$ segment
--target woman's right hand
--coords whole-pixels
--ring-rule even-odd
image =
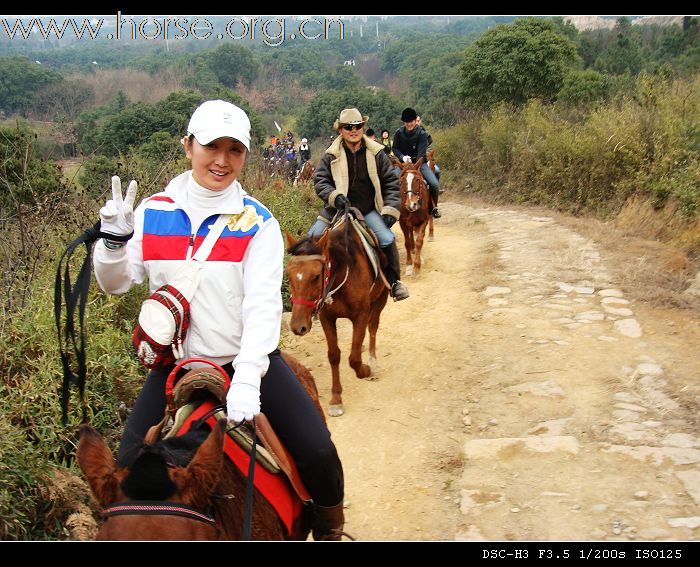
[[[134,215],[133,206],[137,191],[137,182],[133,179],[129,185],[125,197],[122,197],[121,182],[119,176],[112,176],[112,199],[108,200],[104,207],[100,208],[100,219],[101,221],[100,230],[104,238],[108,240],[110,235],[117,237],[119,242],[124,242],[125,237],[129,237],[133,235],[134,227]]]

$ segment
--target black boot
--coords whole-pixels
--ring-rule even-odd
[[[343,532],[344,524],[344,518],[343,501],[333,507],[326,507],[315,505],[314,514],[313,537],[315,541],[340,541],[342,535],[349,536]]]
[[[431,215],[435,218],[441,218],[441,214],[437,207],[438,203],[439,190],[433,189],[435,188],[430,187],[431,203]]]
[[[399,280],[400,274],[400,261],[398,249],[395,240],[392,244],[382,249],[386,256],[387,260],[387,265],[384,270],[384,272],[391,286],[391,295],[394,301],[400,301],[409,297],[409,293],[407,287]]]

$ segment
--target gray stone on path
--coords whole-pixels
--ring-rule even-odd
[[[596,311],[586,311],[575,314],[575,318],[577,321],[581,321],[585,320],[590,321],[600,321],[604,320],[605,316],[604,312]]]
[[[530,436],[558,436],[562,435],[566,427],[573,418],[569,417],[568,418],[564,418],[546,421],[539,423],[526,431],[525,435]]]
[[[597,337],[599,341],[600,340],[606,342],[617,342],[618,340],[617,338],[604,335],[601,335]]]
[[[653,376],[659,376],[663,375],[663,368],[659,364],[653,363],[643,363],[637,365],[636,369],[638,373],[642,375]]]
[[[588,295],[592,295],[595,291],[596,290],[592,287],[584,286],[576,286],[575,288],[574,286],[574,291],[579,294]]]
[[[695,504],[700,506],[700,471],[696,470],[684,470],[675,472],[676,477],[680,479],[684,486],[686,491],[691,497],[694,500]]]
[[[652,540],[664,538],[667,538],[671,535],[668,531],[662,528],[645,528],[640,530],[638,534],[641,540]]]
[[[503,287],[489,286],[481,293],[486,297],[490,297],[496,295],[500,295],[507,294],[511,293],[511,288],[507,287]]]
[[[692,435],[683,433],[674,433],[669,435],[662,440],[662,445],[669,446],[689,448],[700,447],[700,440]]]
[[[634,315],[633,311],[627,308],[621,307],[620,308],[612,307],[608,305],[604,305],[605,312],[614,315],[618,315],[624,317],[630,317]]]
[[[623,292],[619,290],[615,289],[603,289],[598,292],[598,294],[602,297],[619,297],[619,298],[623,297]]]
[[[642,336],[642,331],[640,325],[636,319],[623,319],[614,322],[614,326],[616,331],[625,336],[632,338],[638,338]]]
[[[604,297],[601,301],[602,306],[603,305],[612,305],[616,304],[621,305],[627,305],[630,303],[628,300],[618,297]]]
[[[682,517],[670,518],[667,523],[672,527],[685,527],[693,529],[700,527],[700,516],[695,516],[691,517]]]

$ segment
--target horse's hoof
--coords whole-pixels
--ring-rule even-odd
[[[406,267],[406,275],[407,277],[415,275],[414,274],[414,269],[412,265],[410,265]]]
[[[357,378],[364,379],[369,379],[372,374],[372,369],[370,366],[366,364],[362,364],[359,369],[356,373]]]
[[[369,367],[370,365],[370,376],[375,375],[376,373],[379,369],[380,368],[378,360],[374,357],[370,356],[368,362]]]
[[[343,415],[344,411],[342,404],[338,405],[329,405],[328,414],[332,417],[338,417],[342,415]]]
[[[434,241],[434,237],[433,236],[429,236],[428,239],[429,242],[433,242]]]

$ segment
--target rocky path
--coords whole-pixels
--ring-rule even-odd
[[[699,363],[696,354],[700,324],[684,311],[654,309],[627,296],[616,282],[614,266],[609,266],[604,247],[549,217],[525,211],[445,203],[443,218],[436,223],[436,241],[426,244],[424,273],[408,282],[412,298],[387,307],[382,317],[378,346],[381,368],[376,381],[357,381],[346,362],[350,339],[350,325],[340,326],[345,415],[328,421],[345,466],[348,531],[364,540],[691,540],[697,538],[700,519]],[[317,324],[309,336],[298,338],[285,333],[285,345],[314,371],[324,405],[329,400],[330,380],[323,333]]]

